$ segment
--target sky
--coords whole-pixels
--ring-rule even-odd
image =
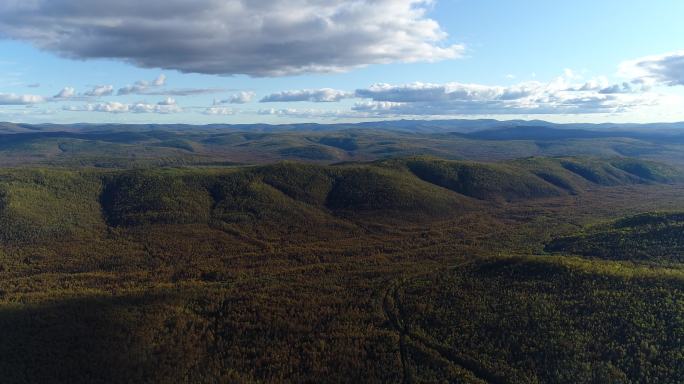
[[[0,121],[36,123],[247,123],[348,122],[384,119],[447,119],[451,118],[542,119],[557,122],[643,122],[684,121],[684,2],[677,0],[580,0],[559,2],[543,0],[191,0],[1,0],[0,5]]]

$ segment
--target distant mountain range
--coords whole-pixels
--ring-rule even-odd
[[[331,131],[354,129],[378,129],[405,132],[428,133],[452,132],[463,133],[470,133],[489,130],[499,130],[510,132],[520,128],[517,132],[531,132],[543,134],[541,130],[533,131],[532,128],[539,128],[572,131],[583,136],[589,135],[585,131],[611,132],[611,136],[599,136],[603,137],[614,137],[616,133],[633,132],[648,132],[671,133],[684,130],[684,122],[639,124],[629,123],[622,124],[614,123],[604,123],[600,124],[582,123],[559,124],[540,120],[508,120],[480,119],[476,120],[457,119],[453,120],[392,120],[371,122],[322,124],[316,123],[286,124],[212,124],[202,125],[180,124],[110,124],[88,123],[62,124],[35,124],[0,122],[0,133],[56,132],[129,131],[133,130],[142,131],[158,130],[173,131],[223,131],[242,132],[246,131],[263,132],[286,131],[308,131],[312,132]],[[565,136],[574,136],[566,131]]]
[[[572,128],[557,126],[521,126],[493,129],[488,129],[465,134],[460,134],[465,137],[482,140],[532,140],[539,141],[554,140],[577,139],[608,138],[629,138],[654,142],[666,141],[671,143],[674,142],[680,143],[684,142],[684,130],[676,129],[663,130],[655,127],[651,130],[644,129],[632,130],[628,130],[624,126],[622,130],[605,129],[597,130]]]
[[[535,156],[566,156],[633,157],[684,166],[684,123],[643,124],[556,124],[542,121],[452,120],[400,120],[346,124],[294,124],[284,125],[250,124],[235,125],[223,124],[201,125],[171,124],[28,124],[0,123],[0,166],[14,166],[28,164],[56,164],[74,166],[128,167],[157,165],[240,164],[260,164],[283,160],[292,160],[331,163],[350,161],[365,161],[396,157],[423,155],[462,160],[493,161]]]

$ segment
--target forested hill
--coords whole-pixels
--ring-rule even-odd
[[[683,379],[681,339],[684,331],[684,273],[678,255],[684,199],[682,173],[676,167],[639,159],[578,157],[528,158],[499,162],[479,162],[416,156],[331,165],[299,162],[279,162],[267,165],[144,168],[40,167],[3,168],[0,175],[0,383],[317,382],[386,382],[539,383],[613,382],[680,383]]]
[[[39,125],[0,123],[0,165],[11,166],[27,164],[50,166],[91,166],[113,168],[190,165],[261,164],[284,160],[330,163],[345,161],[363,161],[421,155],[461,160],[492,161],[532,156],[557,156],[634,157],[680,165],[684,165],[684,131],[680,124],[628,125],[560,125],[537,121],[450,120],[436,121],[413,121],[404,120],[352,124],[232,125],[217,125],[195,126],[178,124],[160,125],[77,124],[69,125]]]
[[[98,228],[150,224],[177,224],[202,223],[222,228],[229,226],[238,232],[256,226],[265,226],[277,231],[313,225],[345,225],[339,220],[369,216],[376,218],[425,218],[448,217],[476,209],[484,202],[501,203],[581,194],[593,188],[645,184],[672,184],[684,181],[684,176],[679,170],[662,164],[631,159],[553,158],[530,158],[504,163],[481,163],[418,157],[363,163],[352,163],[330,166],[286,162],[274,165],[256,167],[200,168],[118,171],[30,169],[5,170],[0,176],[0,237],[8,241],[25,242],[93,231]]]
[[[399,131],[431,133],[440,132],[460,132],[464,133],[489,130],[509,129],[517,127],[528,128],[542,128],[568,130],[612,131],[631,132],[635,131],[648,132],[668,131],[684,129],[684,122],[666,123],[632,124],[620,124],[604,123],[600,124],[584,123],[575,123],[561,124],[538,120],[497,120],[489,119],[413,120],[396,120],[374,121],[355,123],[331,123],[327,124],[311,123],[281,124],[212,124],[202,125],[180,124],[105,124],[87,123],[65,124],[39,124],[0,122],[0,133],[40,132],[59,131],[79,132],[102,131],[120,131],[124,130],[135,131],[157,130],[170,131],[247,131],[260,132],[283,131],[328,131],[352,129],[383,129]]]

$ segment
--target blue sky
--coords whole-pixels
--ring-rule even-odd
[[[353,121],[406,118],[516,118],[592,122],[643,122],[684,120],[684,1],[574,1],[570,2],[478,0],[385,0],[331,1],[323,6],[313,0],[254,2],[235,0],[153,0],[141,6],[139,1],[122,0],[116,5],[100,0],[38,0],[34,2],[8,1],[0,7],[0,120],[23,122],[101,122],[268,123]]]

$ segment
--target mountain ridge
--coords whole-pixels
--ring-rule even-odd
[[[81,132],[103,130],[139,130],[144,129],[182,131],[192,130],[201,131],[249,131],[262,132],[307,130],[312,131],[333,131],[358,128],[363,129],[388,129],[406,132],[417,132],[430,133],[445,132],[452,130],[463,133],[467,133],[484,130],[517,127],[547,127],[559,129],[578,129],[608,131],[617,129],[659,131],[684,129],[684,122],[630,123],[554,123],[542,120],[451,119],[441,120],[418,120],[403,119],[399,120],[391,120],[369,121],[353,123],[294,123],[272,124],[256,123],[232,124],[216,123],[200,125],[190,124],[153,124],[91,123],[67,123],[63,124],[43,123],[39,124],[4,122],[0,122],[0,133],[7,133],[49,131]]]

